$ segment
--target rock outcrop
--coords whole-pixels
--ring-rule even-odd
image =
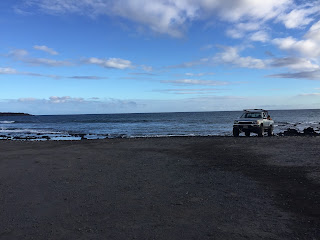
[[[298,130],[290,128],[289,127],[286,131],[279,133],[279,136],[320,136],[320,133],[316,132],[312,127],[308,127],[303,130],[303,132],[299,132]]]

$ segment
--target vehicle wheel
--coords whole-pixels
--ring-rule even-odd
[[[258,133],[258,137],[263,137],[264,133],[264,128],[262,125],[259,129]]]
[[[249,137],[250,135],[250,131],[246,131],[245,134],[246,137]]]
[[[239,128],[233,128],[233,135],[234,137],[238,137],[239,135]]]
[[[273,132],[274,128],[275,127],[271,126],[270,127],[268,130],[268,136],[273,136]]]

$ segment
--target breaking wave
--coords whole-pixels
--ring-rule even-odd
[[[15,121],[0,121],[0,124],[10,124],[15,123]]]

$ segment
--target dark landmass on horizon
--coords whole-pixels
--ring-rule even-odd
[[[0,116],[33,116],[30,114],[26,113],[22,113],[8,112],[0,112]]]

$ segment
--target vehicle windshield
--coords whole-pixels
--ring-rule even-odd
[[[261,113],[257,112],[258,113],[254,112],[248,112],[244,113],[241,117],[242,118],[262,118],[262,117]]]

